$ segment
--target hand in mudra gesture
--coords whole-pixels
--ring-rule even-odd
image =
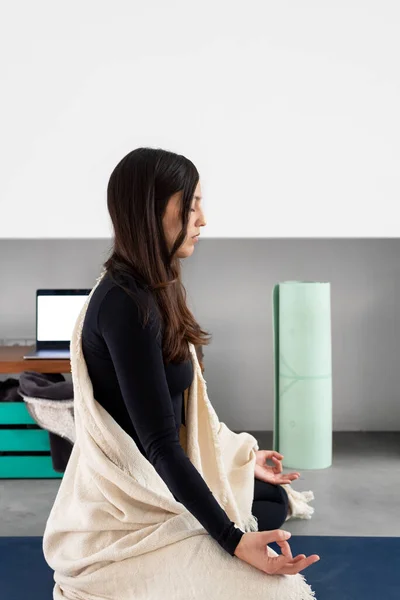
[[[315,554],[307,557],[303,553],[293,557],[288,540],[291,534],[281,529],[244,533],[234,552],[235,556],[270,575],[296,574],[320,560],[319,556]],[[300,476],[297,472],[283,474],[281,461],[284,457],[277,452],[266,450],[256,450],[255,477],[263,481],[276,485],[289,483]],[[267,546],[273,542],[277,543],[281,549],[281,556]],[[274,466],[270,466],[265,463],[269,458],[274,462]]]
[[[289,484],[301,475],[297,472],[282,474],[282,465],[281,460],[283,459],[283,455],[273,450],[257,450],[256,453],[255,474],[255,478],[276,485]],[[266,464],[267,459],[273,460],[274,464],[273,466]]]
[[[320,560],[319,555],[311,555],[307,557],[303,553],[293,557],[288,541],[291,533],[280,529],[270,531],[248,532],[244,533],[234,552],[235,556],[269,575],[294,575],[307,568],[316,562]],[[273,542],[277,543],[280,547],[282,552],[280,555],[267,546]]]

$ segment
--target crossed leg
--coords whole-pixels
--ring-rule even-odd
[[[289,508],[289,503],[287,493],[281,485],[276,485],[254,478],[254,496],[252,508],[253,515],[258,519],[258,531],[264,531],[278,529],[282,526],[285,521]]]

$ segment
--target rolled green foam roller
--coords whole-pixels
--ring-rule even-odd
[[[284,455],[283,467],[293,469],[323,469],[332,465],[332,353],[330,283],[326,282],[286,281],[275,285],[272,292],[273,316],[274,378],[274,416],[273,449]]]

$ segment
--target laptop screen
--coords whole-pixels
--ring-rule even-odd
[[[73,329],[80,311],[91,290],[37,290],[37,343],[38,347],[69,347]]]

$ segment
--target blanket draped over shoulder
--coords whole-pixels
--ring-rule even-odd
[[[43,539],[43,550],[46,561],[54,571],[54,600],[201,600],[310,600],[316,596],[301,573],[294,575],[269,575],[223,550],[185,506],[178,502],[150,462],[141,453],[134,441],[96,400],[82,351],[81,336],[84,317],[92,295],[104,274],[103,270],[80,312],[75,324],[71,341],[71,367],[73,384],[76,440],[53,506],[47,521]],[[254,485],[255,450],[259,450],[257,441],[249,432],[235,433],[219,420],[207,394],[207,386],[200,367],[194,346],[189,344],[194,370],[194,379],[184,394],[186,425],[180,428],[180,442],[190,460],[205,480],[218,502],[234,523],[244,531],[257,531],[257,520],[251,513]],[[313,492],[297,492],[286,483],[292,517],[310,518],[313,509],[307,505]],[[269,547],[269,554],[277,556],[275,551]]]

